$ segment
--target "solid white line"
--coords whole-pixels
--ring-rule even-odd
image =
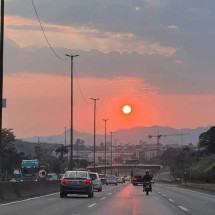
[[[191,189],[180,188],[180,189],[188,191],[194,193],[204,195],[210,197],[215,198],[215,195],[206,194],[206,193],[198,191],[190,190]]]
[[[54,195],[58,193],[60,192],[58,192],[56,193],[54,193],[42,196],[30,198],[23,200],[11,202],[10,203],[0,204],[0,207],[9,205],[16,204],[29,201],[42,198],[45,197]]]
[[[182,206],[177,206],[182,210],[187,212],[190,211],[186,208]]]
[[[90,208],[96,205],[96,203],[92,204],[88,206]]]
[[[102,200],[107,199],[105,198],[107,197],[103,197],[103,198],[100,199]]]
[[[175,201],[171,199],[167,199],[171,202],[173,202]]]

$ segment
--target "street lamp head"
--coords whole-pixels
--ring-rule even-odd
[[[68,57],[72,57],[70,58],[78,57],[80,55],[74,55],[70,54],[72,55],[66,54],[64,54]]]

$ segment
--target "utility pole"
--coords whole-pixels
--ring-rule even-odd
[[[2,179],[2,147],[2,108],[3,90],[3,60],[4,38],[4,0],[1,0],[1,23],[0,42],[0,86],[0,100],[1,104],[0,113],[0,182]]]
[[[105,176],[106,174],[106,122],[110,119],[103,119],[103,120],[105,123]]]
[[[94,167],[94,173],[96,171],[95,168],[95,162],[96,164],[95,158],[96,144],[96,101],[100,99],[98,98],[92,98],[90,99],[94,101],[94,165],[93,163]]]
[[[71,128],[70,133],[71,131],[70,140],[70,162],[69,167],[70,165],[70,170],[73,170],[73,60],[74,58],[80,56],[78,55],[71,55],[67,54],[65,55],[71,58]]]
[[[111,176],[112,174],[112,136],[113,132],[109,132],[111,133]]]
[[[66,126],[64,127],[65,129],[65,147],[66,145]]]

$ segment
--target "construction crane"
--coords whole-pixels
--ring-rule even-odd
[[[161,137],[174,136],[181,136],[182,138],[182,146],[183,144],[183,136],[186,135],[191,135],[188,133],[182,133],[170,134],[166,135],[168,134],[160,134],[158,130],[158,134],[156,135],[149,135],[148,138],[155,138],[153,137],[157,138],[157,153],[159,157],[160,153],[160,142],[159,142],[161,138]]]

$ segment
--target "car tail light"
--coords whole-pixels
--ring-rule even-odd
[[[84,183],[87,184],[91,183],[90,182],[90,180],[86,179],[85,179],[81,181]]]
[[[138,179],[135,177],[133,177],[133,180],[136,181]]]
[[[151,182],[147,181],[146,180],[146,184],[149,184]]]
[[[67,179],[61,179],[61,183],[65,184],[69,182],[69,180]]]

